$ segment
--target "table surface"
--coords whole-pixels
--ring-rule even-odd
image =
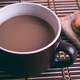
[[[49,8],[53,11],[55,11],[55,12],[60,18],[66,16],[68,14],[70,14],[78,10],[80,10],[80,0],[0,0],[0,7],[2,7],[9,4],[23,1],[32,2],[41,4]],[[37,76],[33,77],[29,77],[28,80],[75,80],[80,80],[80,58],[79,53],[77,57],[77,58],[73,65],[69,67],[63,68],[50,68],[46,71]],[[26,78],[21,78],[13,77],[12,75],[8,74],[4,73],[6,72],[0,71],[0,80],[27,80]],[[63,32],[62,32],[61,36],[63,40],[65,40],[69,42],[74,46],[73,42],[72,44],[71,42]]]

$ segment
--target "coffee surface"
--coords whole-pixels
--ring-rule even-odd
[[[50,25],[45,21],[37,17],[28,15],[19,15],[21,16],[16,16],[11,18],[7,20],[3,23],[0,25],[0,46],[9,50],[16,51],[26,52],[27,51],[33,51],[41,48],[44,47],[50,43],[54,38],[54,32]]]

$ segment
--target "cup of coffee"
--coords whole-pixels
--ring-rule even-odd
[[[0,69],[3,70],[4,70],[10,73],[18,75],[31,75],[40,73],[46,70],[50,67],[64,67],[68,66],[72,64],[76,58],[77,54],[77,50],[69,43],[62,41],[60,37],[61,31],[61,26],[60,21],[56,14],[54,12],[47,8],[39,4],[34,3],[20,2],[22,3],[17,3],[11,4],[0,9]],[[66,58],[63,59],[63,57],[58,57],[58,54],[62,54],[64,52],[65,55],[67,55]],[[63,51],[60,53],[58,52]]]

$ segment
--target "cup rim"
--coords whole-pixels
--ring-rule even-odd
[[[22,4],[24,4],[28,5],[26,4],[31,5],[35,5],[39,7],[41,7],[48,10],[48,11],[56,17],[57,21],[59,26],[58,33],[52,41],[47,45],[46,46],[36,50],[32,51],[22,52],[14,51],[4,48],[0,46],[0,49],[10,53],[17,54],[31,54],[40,52],[45,50],[52,46],[58,39],[60,37],[61,31],[61,25],[60,21],[58,17],[55,13],[56,12],[54,12],[48,8],[40,4],[33,3],[27,2],[22,2],[18,3],[14,3],[6,6],[0,9],[4,9],[7,8],[11,6],[14,6]]]

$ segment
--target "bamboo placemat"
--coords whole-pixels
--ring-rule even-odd
[[[80,80],[80,56],[78,55],[76,60],[72,66],[64,68],[50,68],[46,71],[37,76],[28,78],[28,80]],[[22,0],[22,1],[32,2],[41,4],[49,8],[53,11],[55,11],[55,12],[60,18],[72,13],[80,9],[80,0]],[[11,76],[13,75],[8,74],[10,75],[3,73],[5,72],[0,72],[0,80],[27,80],[27,78],[19,78],[21,79]],[[0,0],[0,7],[2,7],[9,4],[19,2],[21,2],[21,0],[4,0]],[[69,42],[71,42],[63,32],[62,33],[61,35],[62,39],[63,39]]]

